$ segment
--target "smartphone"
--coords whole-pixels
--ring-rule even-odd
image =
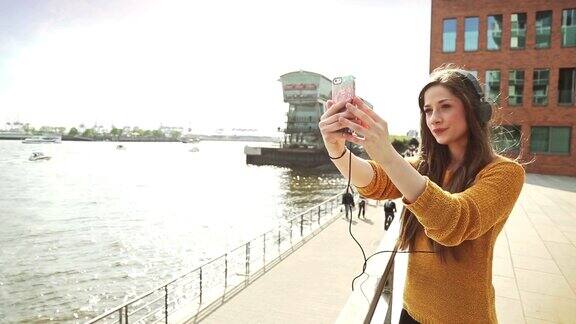
[[[342,101],[346,101],[355,98],[355,78],[352,76],[344,76],[342,77],[337,77],[333,79],[332,84],[332,100],[336,103]]]
[[[350,75],[349,76],[335,77],[332,81],[332,100],[336,103],[343,101],[347,101],[353,99],[355,96],[355,78]],[[352,129],[346,128],[341,131],[348,133],[352,133]],[[342,111],[346,109],[345,106]]]

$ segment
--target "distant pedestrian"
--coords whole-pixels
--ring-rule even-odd
[[[391,224],[394,218],[396,210],[396,206],[394,202],[390,199],[389,199],[385,202],[384,206],[385,216],[385,220],[384,229],[387,231]]]
[[[363,218],[366,219],[365,214],[365,209],[366,201],[364,197],[360,197],[359,208],[358,213],[358,217],[360,220],[360,214],[362,213]]]
[[[345,208],[345,215],[347,220],[348,218],[349,214],[350,216],[350,220],[352,217],[352,210],[355,205],[353,195],[349,193],[345,193],[342,198],[342,204],[344,204]]]

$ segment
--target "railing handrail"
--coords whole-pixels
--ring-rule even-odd
[[[194,272],[199,270],[217,260],[225,256],[228,252],[214,258],[207,262],[163,284],[151,289],[144,293],[131,299],[123,304],[111,309],[96,317],[89,320],[87,324],[93,323],[107,317],[123,308],[128,306],[150,295],[159,290],[165,289],[169,285],[185,277]],[[302,216],[336,198],[343,194],[336,194],[325,200],[313,206],[298,214],[294,217],[286,221],[291,222],[296,219]],[[274,229],[270,229],[262,234],[258,235],[253,239],[247,241],[250,242]],[[231,251],[237,250],[248,243],[244,243],[235,248],[230,250]]]

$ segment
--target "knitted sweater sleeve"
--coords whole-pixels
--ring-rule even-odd
[[[505,161],[486,166],[476,177],[474,185],[462,192],[453,194],[444,190],[433,182],[427,179],[424,192],[412,204],[404,200],[404,204],[417,218],[424,228],[426,235],[435,241],[446,246],[456,246],[466,240],[473,240],[483,235],[496,224],[506,220],[519,196],[524,182],[525,174],[523,167],[514,161]]]
[[[374,161],[368,160],[369,163],[373,169],[374,175],[370,183],[364,187],[357,187],[359,194],[367,198],[378,200],[401,198],[402,194],[401,193],[392,182],[388,176],[384,171],[381,165]],[[411,157],[406,159],[412,166],[416,168],[419,162],[418,157]]]

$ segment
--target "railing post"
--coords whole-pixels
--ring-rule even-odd
[[[246,258],[245,273],[245,277],[248,282],[248,278],[250,271],[250,243],[249,241],[246,245]]]
[[[199,277],[199,291],[200,289],[199,298],[199,304],[201,307],[202,303],[203,288],[202,286],[202,267],[200,268]]]
[[[125,324],[128,324],[129,323],[128,314],[128,306],[127,304],[124,308],[125,312]]]
[[[293,222],[293,220],[290,220],[290,243],[291,247],[293,247],[292,238]]]
[[[384,287],[383,294],[385,298],[388,302],[388,307],[384,323],[391,323],[392,308],[393,296],[393,289],[394,267],[394,262],[393,260],[392,266],[387,279],[386,280],[385,289]]]
[[[302,214],[300,218],[301,218],[300,221],[300,236],[302,239],[303,235],[303,225],[304,215]]]
[[[278,231],[278,256],[280,259],[281,251],[281,246],[280,248],[281,242],[281,227],[279,224]]]
[[[227,265],[228,267],[227,256],[227,252],[225,255],[225,276],[224,280],[225,279],[224,292],[225,294],[227,287],[227,279],[228,269]]]
[[[168,286],[164,286],[165,290],[165,323],[168,324]]]
[[[118,313],[119,319],[119,324],[122,324],[122,308],[121,308],[117,311],[119,311],[119,315]]]
[[[321,206],[318,206],[318,217],[317,222],[319,226],[320,224],[321,210]]]

